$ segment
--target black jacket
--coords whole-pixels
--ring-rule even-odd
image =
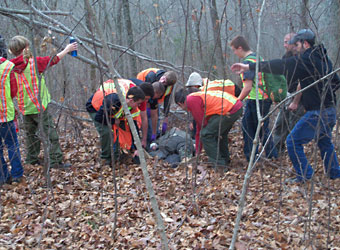
[[[110,123],[113,124],[115,123],[115,118],[112,117],[117,113],[121,106],[121,103],[119,99],[118,94],[114,93],[112,93],[106,96],[105,97],[106,109],[107,111],[105,116],[104,107],[102,104],[100,108],[97,112],[92,105],[92,101],[93,95],[90,97],[86,104],[86,110],[90,113],[96,113],[95,120],[96,121],[105,125],[107,125],[106,116],[108,116],[109,118]]]
[[[259,70],[262,72],[287,75],[289,76],[291,82],[300,81],[301,88],[305,88],[329,73],[334,70],[332,63],[328,57],[327,52],[323,45],[319,45],[308,49],[302,54],[296,56],[283,59],[276,59],[268,61],[259,62]],[[339,76],[336,74],[328,79],[320,82],[302,93],[301,103],[307,111],[314,110],[321,110],[319,109],[335,106],[335,90],[339,87],[340,83]],[[255,64],[253,63],[249,65],[250,70],[255,70]]]

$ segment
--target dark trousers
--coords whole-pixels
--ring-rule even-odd
[[[95,120],[96,113],[89,113],[89,114],[93,121],[96,129],[100,137],[101,151],[101,156],[100,154],[101,159],[106,159],[104,160],[110,161],[111,159],[111,144],[110,133],[113,133],[109,130],[111,130],[111,126],[108,126],[104,124],[100,123],[96,121]]]
[[[0,123],[0,155],[1,159],[0,174],[0,183],[6,182],[11,176],[14,178],[20,178],[23,174],[23,168],[21,163],[21,159],[17,137],[15,126],[13,121],[8,122]],[[8,151],[8,155],[11,166],[11,174],[9,174],[7,164],[4,158],[3,154],[3,150],[5,145],[6,145]]]
[[[289,133],[291,132],[295,125],[305,113],[303,106],[300,103],[296,111],[291,111],[284,107],[279,112],[277,120],[274,127],[273,136],[273,142],[278,152],[282,152],[284,150],[285,144],[286,139]]]
[[[34,164],[38,162],[38,156],[40,152],[40,146],[41,142],[37,134],[39,127],[40,117],[39,119],[39,114],[33,114],[31,115],[24,115],[24,127],[26,131],[26,151],[27,149],[26,163],[30,164]],[[50,146],[49,150],[50,162],[51,165],[58,164],[62,162],[62,153],[59,142],[59,138],[56,130],[52,116],[48,113],[48,107],[46,110],[41,113],[42,117],[42,126]]]
[[[244,145],[244,153],[248,161],[250,160],[250,156],[255,136],[258,123],[257,113],[256,108],[256,100],[249,100],[249,98],[246,102],[244,115],[242,121],[242,126]],[[269,137],[269,119],[266,119],[263,123],[260,133],[260,138],[264,146],[267,141],[267,144],[265,150],[267,158],[277,157],[277,149],[273,146],[273,142],[272,137]],[[268,114],[272,102],[269,98],[265,100],[259,100],[260,112],[262,117]],[[255,153],[258,154],[258,146]]]
[[[228,148],[228,134],[233,125],[242,114],[242,108],[235,113],[231,115],[224,116],[216,115],[211,116],[206,126],[202,129],[201,134],[201,138],[204,149],[209,158],[209,161],[215,163],[215,162],[219,165],[227,165],[230,160],[230,156]],[[220,138],[219,145],[218,144],[218,138]]]

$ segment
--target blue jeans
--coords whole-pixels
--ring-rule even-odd
[[[288,153],[296,173],[298,179],[303,180],[312,178],[314,171],[310,164],[308,162],[304,150],[303,145],[314,139],[319,147],[327,176],[332,179],[340,178],[340,168],[331,138],[332,137],[331,133],[336,121],[336,109],[333,107],[322,110],[307,111],[305,115],[299,120],[289,135],[286,140]]]
[[[256,100],[252,100],[248,99],[246,102],[244,114],[242,121],[242,126],[244,145],[244,153],[248,161],[249,161],[254,139],[255,137],[258,121],[256,107]],[[263,145],[268,141],[265,150],[267,158],[277,157],[277,149],[273,146],[273,142],[272,137],[269,137],[269,119],[266,119],[263,123],[260,133],[260,138]],[[259,100],[260,112],[262,117],[268,114],[272,102],[269,98],[265,100]],[[258,154],[258,146],[255,153]]]
[[[23,173],[23,168],[21,163],[21,159],[17,137],[15,126],[13,121],[9,121],[11,122],[0,123],[0,154],[1,158],[0,179],[0,183],[7,181],[10,177],[17,178],[22,177]],[[7,163],[4,158],[3,153],[4,145],[6,145],[8,151],[8,155],[11,166],[11,174],[8,173]]]

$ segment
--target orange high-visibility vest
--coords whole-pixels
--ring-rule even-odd
[[[200,92],[195,92],[190,94],[189,96],[198,96],[202,99],[204,104],[206,107],[206,116],[215,115],[227,115],[230,113],[228,113],[233,107],[237,101],[238,99],[234,96],[228,93],[220,91],[210,91],[204,92],[198,91]]]
[[[130,150],[132,145],[132,136],[130,128],[127,120],[124,115],[123,117],[119,118],[119,119],[125,123],[125,130],[121,128],[115,124],[112,126],[114,138],[114,142],[115,141],[117,140],[117,132],[118,134],[118,141],[121,149],[123,149]],[[138,129],[140,129],[141,125],[141,123],[140,110],[137,108],[130,111],[131,114],[133,119],[137,122]]]
[[[0,72],[1,76],[0,81],[0,94],[1,98],[0,107],[0,123],[8,122],[14,120],[15,112],[15,110],[11,95],[10,82],[10,73],[14,66],[14,64],[7,60],[0,64]]]
[[[232,81],[228,79],[224,80],[223,79],[221,80],[203,81],[203,85],[200,89],[204,92],[207,88],[207,91],[223,91],[235,96],[235,85]]]
[[[114,138],[115,142],[117,138],[117,133],[118,131],[118,136],[120,148],[130,150],[132,143],[132,137],[128,123],[123,110],[123,106],[121,105],[120,109],[115,113],[113,117],[125,123],[125,130],[114,124],[112,126]],[[108,95],[113,93],[117,93],[113,80],[109,79],[97,90],[92,99],[92,106],[98,111],[103,104],[104,96]],[[132,81],[125,79],[118,79],[118,83],[124,96],[126,96],[128,90],[136,85]],[[133,109],[129,109],[132,116],[133,120],[137,121],[138,126],[140,129],[141,123],[140,110],[137,108]],[[103,86],[104,88],[104,95],[103,94]]]
[[[157,71],[161,70],[157,68],[149,68],[147,69],[146,69],[137,74],[137,79],[141,80],[141,81],[145,82],[146,77],[148,74],[148,73],[152,72],[157,73]]]
[[[113,93],[117,93],[117,91],[115,87],[114,82],[112,79],[110,79],[103,83],[103,87],[101,85],[99,88],[95,93],[92,99],[91,103],[94,109],[98,111],[103,104],[104,96],[108,95]],[[125,79],[118,79],[118,83],[125,97],[127,93],[130,88],[136,86],[132,81]],[[103,94],[103,88],[104,86],[104,95]]]
[[[42,107],[40,106],[38,98],[39,96],[39,82],[34,61],[33,58],[30,58],[27,66],[22,73],[15,73],[17,81],[18,87],[18,91],[17,95],[19,110],[24,115],[37,114],[45,110],[51,100],[50,94],[46,85],[45,80],[43,75],[41,76],[40,87],[40,96]]]

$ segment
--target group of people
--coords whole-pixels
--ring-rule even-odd
[[[259,71],[256,83],[256,54],[250,48],[246,39],[242,36],[235,37],[230,44],[232,50],[243,62],[233,64],[231,68],[233,72],[240,74],[243,85],[242,91],[238,94],[233,93],[228,87],[230,80],[222,81],[211,81],[202,79],[198,73],[194,73],[190,76],[185,89],[178,90],[175,95],[175,100],[178,105],[191,113],[196,123],[196,152],[200,151],[201,142],[210,161],[223,167],[230,162],[228,146],[228,133],[233,124],[242,114],[242,105],[245,104],[242,125],[245,157],[249,162],[258,123],[256,103],[258,100],[260,115],[264,118],[268,113],[272,104],[264,78],[265,73],[284,75],[287,81],[288,95],[305,88],[302,92],[298,93],[282,107],[275,125],[273,139],[269,132],[269,118],[261,124],[260,136],[267,158],[277,158],[284,148],[286,142],[287,150],[295,171],[295,176],[286,180],[291,183],[302,183],[311,179],[315,172],[305,155],[303,145],[314,139],[320,150],[326,176],[330,179],[340,178],[340,168],[332,140],[332,133],[336,120],[336,100],[335,93],[340,85],[340,80],[337,74],[331,74],[327,79],[320,79],[333,71],[333,66],[323,45],[315,45],[315,34],[309,29],[304,29],[296,33],[289,33],[284,38],[284,45],[286,52],[282,59],[266,61],[259,57]],[[258,148],[256,148],[256,155],[258,155]]]
[[[289,182],[298,183],[310,180],[315,172],[305,156],[303,145],[312,140],[316,141],[321,153],[327,177],[331,179],[340,178],[340,169],[332,139],[332,130],[336,121],[336,104],[335,91],[340,87],[340,80],[337,74],[333,74],[326,79],[319,80],[334,70],[324,45],[315,45],[315,34],[309,29],[304,29],[296,33],[289,33],[284,38],[284,45],[286,52],[282,59],[266,61],[259,57],[259,72],[257,76],[255,70],[257,56],[250,48],[246,39],[241,36],[235,37],[230,44],[231,49],[243,62],[232,64],[231,71],[240,74],[243,85],[242,90],[229,79],[217,80],[204,79],[196,71],[191,74],[184,88],[178,90],[174,95],[175,102],[180,107],[190,112],[193,118],[192,127],[196,142],[196,154],[200,153],[203,147],[211,163],[225,170],[230,163],[230,155],[228,147],[228,134],[234,124],[243,114],[242,127],[245,157],[249,162],[258,124],[257,101],[262,118],[268,114],[272,103],[266,87],[264,73],[280,74],[286,77],[289,95],[301,89],[307,88],[293,97],[281,109],[274,125],[274,135],[270,135],[268,118],[261,125],[260,137],[267,158],[277,158],[281,154],[285,144],[296,174]],[[39,120],[50,144],[50,168],[67,168],[71,165],[63,162],[58,137],[53,120],[48,111],[50,96],[42,74],[47,68],[56,64],[68,53],[77,49],[77,43],[68,44],[63,51],[52,57],[37,57],[35,62],[29,49],[29,41],[20,35],[11,39],[9,43],[9,51],[16,57],[10,61],[7,60],[7,51],[4,41],[0,39],[1,56],[0,63],[2,101],[0,105],[1,133],[1,163],[0,183],[21,182],[23,171],[14,121],[16,113],[12,99],[17,98],[18,110],[22,113],[26,132],[26,163],[39,165],[40,139],[37,134]],[[119,160],[119,151],[130,151],[138,163],[138,155],[122,104],[117,94],[117,85],[123,94],[137,130],[141,132],[142,147],[147,148],[160,132],[167,132],[171,95],[177,80],[176,72],[150,68],[141,72],[134,78],[105,81],[87,101],[86,108],[100,136],[101,150],[101,159],[111,165],[114,159]],[[3,154],[3,140],[7,147],[12,168],[9,174]],[[163,104],[165,116],[160,127],[159,104]]]
[[[322,44],[315,45],[315,35],[311,29],[302,29],[296,34],[288,34],[293,36],[289,41],[285,39],[285,46],[291,49],[293,55],[288,55],[281,59],[259,62],[259,71],[263,72],[286,75],[288,90],[293,91],[305,90],[295,95],[288,107],[288,111],[295,111],[295,113],[288,122],[288,127],[293,127],[286,139],[287,151],[294,168],[296,176],[288,181],[295,183],[305,182],[311,179],[314,174],[314,169],[308,161],[304,152],[303,145],[314,139],[319,147],[324,166],[324,170],[327,177],[331,179],[335,179],[340,178],[340,169],[335,149],[332,140],[332,131],[336,122],[336,98],[335,93],[340,85],[340,80],[337,74],[330,74],[333,70],[333,66],[327,54],[326,50]],[[235,63],[231,68],[235,73],[246,74],[246,72],[255,72],[256,62]],[[321,79],[329,74],[329,78]]]
[[[68,53],[77,49],[77,43],[68,44],[63,51],[54,56],[38,57],[34,59],[30,50],[30,44],[28,39],[22,36],[15,36],[9,42],[8,48],[10,53],[15,57],[11,61],[7,60],[7,48],[4,38],[0,37],[0,66],[1,82],[0,91],[1,95],[0,114],[0,134],[1,138],[0,143],[0,154],[1,158],[0,175],[0,185],[14,182],[18,183],[22,181],[24,171],[23,169],[16,130],[16,111],[13,99],[17,98],[18,111],[23,115],[23,125],[26,132],[26,158],[25,162],[28,164],[41,164],[39,158],[41,139],[38,134],[40,120],[42,123],[42,127],[49,144],[49,167],[54,168],[66,168],[70,167],[70,163],[63,163],[63,158],[58,136],[53,120],[48,111],[48,105],[51,101],[50,94],[44,80],[43,72],[49,67],[56,64]],[[11,166],[11,171],[9,171],[3,152],[4,144],[6,145]]]
[[[121,78],[117,79],[117,83],[125,98],[136,127],[137,131],[141,131],[142,145],[144,148],[148,148],[151,142],[154,141],[159,133],[164,133],[167,129],[168,117],[170,105],[170,98],[174,84],[177,82],[177,74],[172,71],[166,71],[155,68],[149,68],[139,73],[136,78],[124,79]],[[88,100],[86,104],[86,109],[91,117],[100,136],[101,148],[101,159],[105,161],[105,164],[111,165],[113,159],[119,160],[122,152],[133,151],[134,161],[138,163],[139,160],[130,129],[119,98],[114,80],[110,79],[102,84],[97,90]],[[164,104],[164,111],[165,117],[162,124],[162,131],[158,131],[159,123],[159,104]],[[111,136],[111,129],[113,133],[113,139]]]

